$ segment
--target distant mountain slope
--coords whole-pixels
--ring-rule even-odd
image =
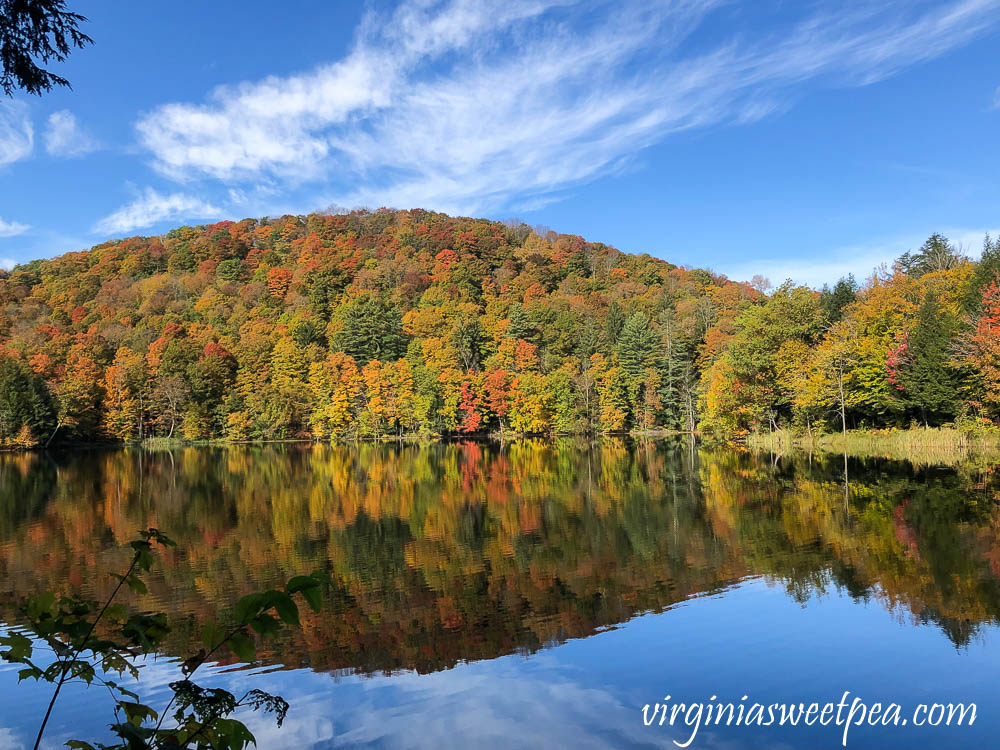
[[[537,234],[525,225],[454,217],[429,212],[383,210],[185,226],[158,237],[135,237],[19,266],[0,280],[0,343],[22,379],[42,378],[52,395],[52,404],[39,404],[21,441],[46,441],[58,423],[57,438],[130,440],[153,436],[246,439],[495,431],[545,432],[693,426],[698,369],[717,355],[739,309],[762,295],[706,271],[682,269],[648,256],[634,256],[572,235]]]
[[[946,423],[957,418],[976,428],[1000,422],[1000,243],[987,238],[981,261],[970,261],[938,234],[860,286],[850,277],[820,292],[788,282],[771,291],[607,246],[518,224],[452,217],[420,210],[381,211],[232,222],[180,228],[159,237],[126,239],[20,266],[0,277],[0,446],[17,447],[62,440],[345,438],[413,434],[550,433],[691,430],[731,435],[790,426],[805,433],[826,429]]]

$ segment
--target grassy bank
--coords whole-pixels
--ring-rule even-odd
[[[922,428],[848,431],[847,433],[801,434],[786,430],[748,436],[747,444],[750,449],[778,453],[802,450],[843,454],[858,457],[879,457],[910,461],[915,464],[952,464],[977,456],[991,455],[1000,458],[1000,430],[985,430],[969,431],[948,427],[936,428]]]

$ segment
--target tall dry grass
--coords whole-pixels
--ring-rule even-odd
[[[797,450],[843,454],[859,458],[874,457],[909,461],[916,465],[953,465],[966,462],[973,458],[994,457],[1000,462],[1000,432],[972,432],[949,427],[851,431],[846,433],[800,434],[785,430],[747,436],[747,445],[751,450],[776,453],[785,453]]]

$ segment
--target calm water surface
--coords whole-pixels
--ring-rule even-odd
[[[643,724],[645,704],[705,702],[837,703],[846,690],[869,703],[899,703],[906,718],[918,703],[977,703],[973,727],[862,726],[850,729],[848,748],[994,748],[1000,745],[1000,632],[1000,482],[985,464],[951,467],[851,461],[845,486],[843,460],[705,450],[683,444],[563,441],[544,442],[222,448],[0,456],[0,594],[7,598],[47,588],[106,594],[136,530],[153,524],[180,543],[156,566],[143,607],[171,612],[175,628],[165,655],[146,666],[142,696],[158,706],[200,620],[225,616],[239,596],[322,567],[336,582],[320,613],[304,620],[304,629],[267,643],[257,665],[219,664],[202,684],[270,690],[287,698],[293,707],[282,730],[252,716],[247,719],[262,748],[384,747],[389,748],[674,747],[692,734],[690,728]],[[818,726],[701,727],[691,748],[841,748],[843,728]],[[0,748],[20,748],[32,736],[49,691],[16,682],[16,669],[0,665]],[[72,737],[99,738],[108,719],[103,695],[72,691],[57,710],[50,747]]]

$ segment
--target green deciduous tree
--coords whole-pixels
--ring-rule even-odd
[[[813,290],[786,282],[761,304],[747,309],[737,320],[737,331],[724,356],[732,375],[738,381],[744,407],[741,419],[750,430],[776,426],[779,415],[790,415],[791,395],[779,385],[779,353],[788,342],[797,340],[811,345],[821,330],[821,317],[818,296]]]

